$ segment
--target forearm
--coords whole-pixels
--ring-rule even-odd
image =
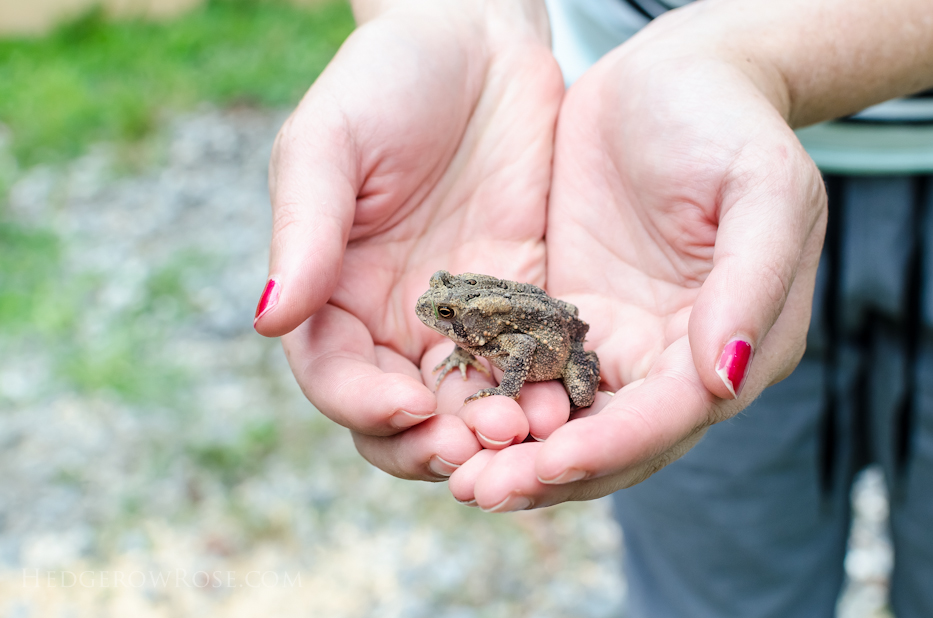
[[[693,49],[706,49],[730,62],[749,76],[789,122],[795,127],[849,114],[886,99],[913,93],[933,86],[933,11],[929,0],[783,0],[704,0],[659,20],[646,29],[645,38],[662,37],[673,42],[673,47],[688,53]]]

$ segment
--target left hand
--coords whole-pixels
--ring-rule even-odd
[[[532,385],[525,399],[536,411],[528,416],[514,400],[497,396],[463,407],[464,398],[493,383],[473,370],[468,381],[449,376],[435,395],[433,369],[454,344],[422,325],[412,309],[436,269],[492,271],[510,279],[543,283],[546,268],[544,233],[556,118],[564,90],[560,72],[549,49],[547,15],[542,1],[496,3],[449,0],[354,2],[370,19],[352,34],[282,129],[273,152],[270,174],[274,226],[269,279],[256,320],[256,329],[267,336],[280,336],[295,377],[310,401],[326,416],[352,430],[359,453],[376,466],[401,478],[439,481],[483,447],[502,447],[529,434],[545,436],[567,419],[570,406],[547,395],[555,385]]]

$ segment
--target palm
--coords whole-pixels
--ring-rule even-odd
[[[708,274],[712,269],[717,230],[720,189],[727,181],[737,144],[726,144],[703,132],[694,110],[674,104],[684,93],[667,93],[670,98],[665,105],[668,115],[639,115],[639,123],[625,123],[625,111],[596,70],[573,88],[563,106],[555,160],[555,174],[548,230],[549,290],[578,304],[592,326],[589,337],[602,359],[603,380],[613,391],[644,377],[664,350],[686,335],[689,313]]]
[[[412,74],[387,77],[372,72],[369,42],[384,38],[364,29],[360,38],[346,53],[358,54],[368,62],[348,67],[354,81],[368,85],[370,96],[378,96],[386,122],[368,120],[355,136],[361,182],[341,275],[330,302],[361,320],[376,344],[387,345],[412,360],[417,360],[436,335],[421,325],[413,311],[416,298],[427,288],[428,278],[436,270],[492,272],[511,278],[542,282],[544,277],[543,233],[554,123],[561,94],[560,78],[557,70],[531,71],[529,67],[548,67],[548,50],[542,45],[527,45],[492,58],[481,82],[471,83],[456,53],[440,56],[433,50],[411,48],[419,43],[416,33],[409,33],[393,47],[380,42],[379,56],[387,63],[411,67]],[[350,90],[336,105],[349,112],[362,93]],[[433,72],[407,60],[412,57],[434,59]],[[351,131],[356,131],[352,115],[348,119]]]

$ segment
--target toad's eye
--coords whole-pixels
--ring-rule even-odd
[[[476,280],[472,279],[468,279],[464,281],[464,282],[469,285],[474,286],[477,284]]]
[[[451,319],[455,317],[456,311],[451,307],[447,305],[441,305],[437,306],[437,315],[442,319]]]

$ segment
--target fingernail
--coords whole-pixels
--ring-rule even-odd
[[[753,355],[751,343],[742,339],[733,339],[725,346],[716,368],[717,373],[734,398],[738,397],[744,385]]]
[[[501,449],[512,444],[513,439],[509,439],[500,441],[491,439],[485,436],[478,431],[474,430],[476,435],[486,448],[495,449]]]
[[[437,476],[448,477],[461,466],[451,463],[436,455],[429,460],[429,467]]]
[[[578,469],[569,468],[555,478],[548,480],[539,477],[538,479],[541,483],[556,485],[569,483],[584,479],[586,476],[586,472]]]
[[[389,423],[394,427],[400,429],[405,429],[417,424],[435,415],[434,411],[424,415],[417,415],[401,409],[389,418]]]
[[[530,433],[529,435],[536,441],[541,442],[543,442],[547,439],[545,438],[540,438]]]
[[[281,289],[275,279],[270,278],[267,282],[257,306],[254,321],[254,326],[262,316],[275,307],[279,299]]]
[[[459,504],[470,507],[477,507],[477,502],[474,498],[470,500],[463,501],[457,500]]]
[[[519,495],[510,495],[509,497],[493,507],[488,509],[482,509],[483,511],[491,513],[500,513],[520,511],[528,509],[531,505],[531,501],[526,497]]]

